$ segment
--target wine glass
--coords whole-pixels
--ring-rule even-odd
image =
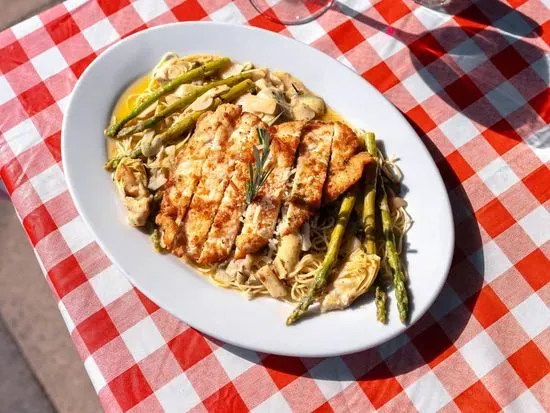
[[[414,1],[422,6],[427,7],[427,8],[438,9],[449,4],[452,0],[414,0]]]
[[[334,4],[335,0],[249,0],[257,11],[272,21],[286,25],[297,25],[307,23],[315,19],[326,11]]]

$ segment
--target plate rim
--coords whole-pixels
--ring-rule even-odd
[[[345,355],[376,347],[391,340],[406,331],[423,317],[426,312],[431,308],[439,295],[448,277],[452,262],[455,240],[454,218],[447,188],[433,158],[425,144],[405,117],[397,107],[371,84],[352,69],[333,57],[310,45],[293,38],[258,27],[219,22],[205,21],[190,21],[164,24],[142,30],[120,40],[108,46],[84,71],[77,81],[71,93],[70,100],[63,118],[61,133],[61,150],[63,170],[69,192],[80,217],[93,236],[93,240],[99,245],[102,251],[116,267],[131,283],[155,303],[176,318],[202,333],[237,347],[270,354],[305,358],[316,357],[328,357]],[[352,347],[344,351],[311,351],[306,353],[281,351],[263,348],[255,345],[245,345],[229,337],[223,336],[200,326],[176,314],[154,299],[148,288],[144,286],[125,270],[111,250],[105,246],[103,241],[91,223],[76,191],[71,175],[67,173],[72,167],[67,164],[67,141],[66,132],[75,96],[84,80],[93,67],[125,44],[149,33],[173,26],[221,26],[236,27],[240,29],[267,33],[272,36],[282,38],[288,41],[296,43],[330,59],[360,78],[371,91],[386,101],[393,112],[391,116],[401,118],[403,125],[416,139],[437,173],[436,179],[442,189],[447,216],[449,220],[449,248],[446,252],[446,261],[443,267],[444,271],[422,310],[415,309],[414,321],[403,324],[394,331],[369,343]]]

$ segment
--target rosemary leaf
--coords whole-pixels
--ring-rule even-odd
[[[261,148],[261,155],[256,145],[253,148],[254,164],[250,163],[249,166],[249,177],[250,179],[246,191],[246,200],[247,204],[252,203],[257,195],[261,187],[266,181],[270,174],[273,168],[265,169],[269,154],[270,142],[270,136],[268,131],[263,128],[258,128],[258,135],[259,145]]]

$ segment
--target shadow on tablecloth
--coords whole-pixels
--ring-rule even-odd
[[[361,23],[391,35],[406,45],[416,72],[439,99],[442,106],[447,105],[481,126],[492,129],[497,128],[511,129],[506,122],[497,122],[522,107],[520,115],[514,117],[514,129],[535,122],[547,103],[543,95],[531,96],[531,91],[543,91],[550,80],[550,72],[545,51],[531,43],[542,33],[542,28],[531,18],[503,3],[492,0],[481,0],[474,4],[464,0],[454,0],[443,12],[455,16],[455,23],[421,33],[413,34],[395,27],[391,27],[366,15],[358,13],[344,4],[338,3],[333,9]],[[518,135],[508,130],[497,130],[515,139],[519,139]],[[508,80],[523,71],[511,84]]]
[[[421,78],[444,103],[482,126],[489,128],[513,139],[521,139],[518,134],[508,133],[512,127],[506,122],[498,122],[509,113],[525,104],[524,99],[502,84],[536,61],[536,71],[527,72],[521,84],[549,82],[549,71],[544,51],[529,42],[540,35],[538,24],[528,17],[503,3],[491,0],[482,0],[473,5],[467,5],[458,1],[453,2],[446,12],[460,16],[460,27],[450,26],[437,29],[429,33],[412,34],[396,28],[388,31],[388,26],[338,3],[334,9],[364,24],[392,34],[408,46],[412,62]],[[269,369],[294,376],[307,375],[316,380],[344,381],[355,380],[361,382],[391,378],[409,373],[428,364],[432,368],[451,354],[470,324],[477,324],[475,320],[471,321],[483,285],[484,269],[483,242],[472,204],[461,185],[461,180],[433,142],[426,136],[421,126],[408,118],[435,159],[449,193],[455,222],[456,241],[452,267],[441,293],[428,312],[406,332],[375,348],[342,357],[353,377],[338,368],[338,358],[314,360],[269,355],[261,359],[261,364]],[[523,110],[521,118],[515,120],[514,129],[534,121],[546,103],[543,98],[528,102],[535,111]],[[311,368],[304,371],[304,365],[320,365],[323,361],[336,368]],[[228,349],[240,357],[247,358],[246,352]],[[443,48],[454,42],[451,52]]]

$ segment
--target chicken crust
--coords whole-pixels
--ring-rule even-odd
[[[291,121],[268,128],[256,115],[241,112],[240,106],[225,104],[199,118],[196,131],[178,157],[166,189],[156,221],[162,231],[163,243],[176,256],[186,256],[201,264],[210,264],[228,260],[235,245],[234,259],[240,259],[265,247],[274,236],[281,209],[280,236],[294,234],[317,212],[322,203],[332,202],[362,178],[364,167],[375,160],[362,149],[362,143],[350,127],[340,122],[304,121]],[[266,168],[273,169],[251,204],[246,207],[245,196],[249,175],[249,165],[254,161],[252,150],[258,139],[258,128],[266,128],[271,134],[271,143]]]
[[[362,151],[363,145],[360,140],[350,127],[340,122],[335,122],[330,162],[326,181],[323,192],[323,203],[329,203],[337,199],[340,195],[344,193],[360,179],[366,165],[375,160],[366,152]]]
[[[268,129],[266,125],[255,114],[244,113],[239,121],[239,125],[237,129],[241,129],[241,137],[236,143],[236,163],[235,168],[224,194],[198,261],[202,264],[206,264],[224,261],[229,256],[239,230],[241,226],[240,218],[245,209],[245,193],[249,178],[248,165],[254,160],[253,153],[253,148],[258,142],[258,128]]]
[[[216,130],[206,161],[202,165],[200,180],[195,189],[187,213],[184,218],[181,226],[183,247],[187,256],[196,261],[200,257],[201,251],[220,203],[235,165],[235,159],[238,155],[243,132],[237,125],[241,117],[241,107],[234,105],[223,105],[216,112],[219,118],[219,126]]]
[[[323,188],[327,175],[331,150],[332,139],[334,132],[334,123],[329,122],[311,121],[304,127],[298,153],[296,172],[293,183],[286,215],[283,219],[281,234],[286,235],[296,232],[320,207],[322,198]]]
[[[266,182],[261,188],[255,200],[248,206],[245,215],[243,228],[236,241],[236,250],[235,257],[239,259],[249,254],[256,252],[265,246],[273,236],[282,202],[284,193],[294,161],[302,132],[305,122],[299,121],[294,121],[278,125],[271,129],[271,138],[270,155],[268,159],[268,167],[273,169]]]

